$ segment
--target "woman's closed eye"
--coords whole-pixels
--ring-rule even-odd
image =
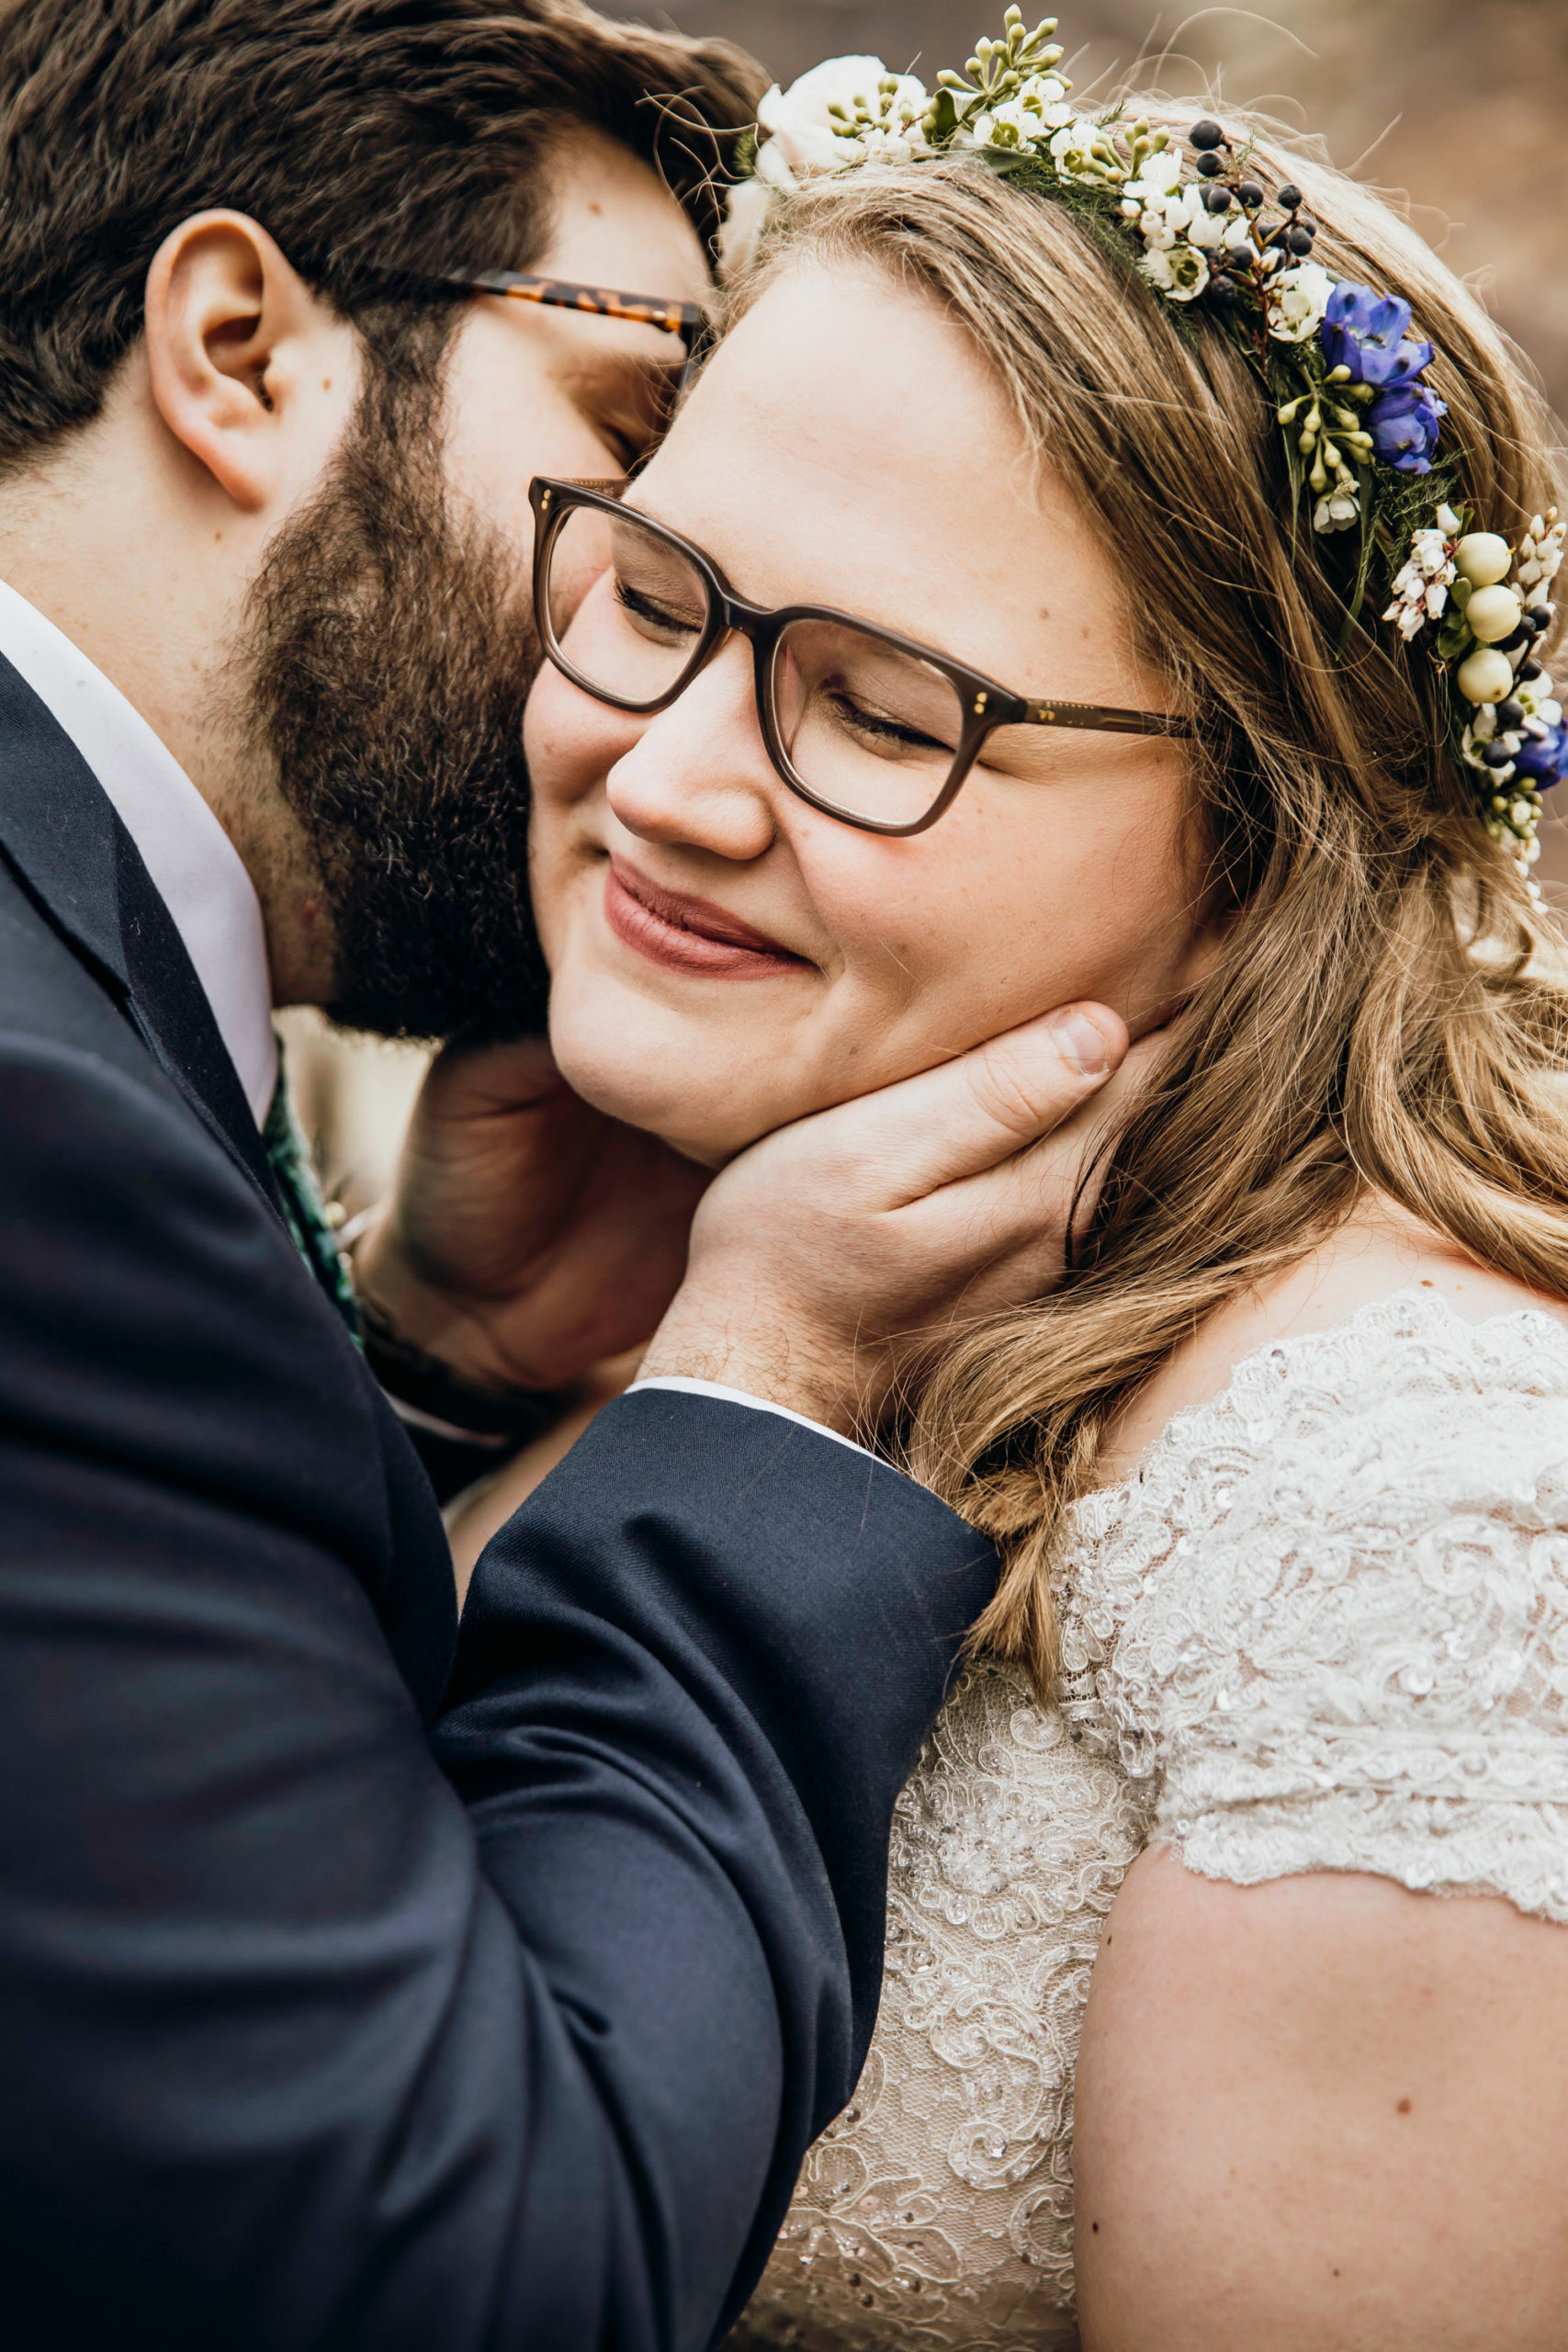
[[[909,718],[869,705],[842,684],[826,684],[818,690],[828,716],[840,729],[865,747],[885,756],[913,755],[936,755],[952,760],[955,744],[928,731]]]
[[[639,588],[621,575],[615,575],[614,593],[616,605],[641,634],[666,644],[695,638],[703,624],[703,614],[680,610],[646,588]]]

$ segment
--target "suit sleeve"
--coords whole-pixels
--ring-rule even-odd
[[[389,1593],[409,1532],[389,1525],[379,1408],[245,1184],[178,1111],[81,1054],[0,1039],[0,2339],[18,2346],[385,2352],[700,2352],[747,2290],[810,2137],[850,2094],[875,2009],[889,1813],[996,1564],[968,1529],[918,1488],[830,1441],[736,1406],[653,1394],[615,1405],[484,1556],[446,1712],[425,1723],[382,1630],[390,1623],[438,1653],[451,1619],[446,1593]]]

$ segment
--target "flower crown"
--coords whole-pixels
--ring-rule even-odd
[[[1000,40],[980,39],[964,74],[940,72],[935,91],[867,56],[831,59],[761,101],[750,175],[731,188],[719,259],[728,276],[750,261],[775,207],[809,177],[973,149],[996,172],[1085,216],[1161,299],[1209,313],[1252,364],[1276,413],[1294,503],[1310,500],[1313,528],[1345,580],[1342,654],[1359,618],[1374,566],[1392,582],[1385,614],[1407,645],[1421,638],[1447,679],[1452,753],[1471,778],[1481,821],[1526,875],[1537,857],[1541,794],[1568,773],[1568,730],[1536,650],[1554,619],[1549,595],[1568,532],[1554,508],[1534,517],[1519,544],[1474,527],[1455,496],[1452,463],[1435,461],[1446,406],[1424,380],[1434,345],[1414,334],[1408,303],[1332,276],[1313,255],[1315,230],[1300,188],[1286,183],[1270,197],[1248,170],[1252,141],[1236,146],[1215,120],[1198,120],[1186,134],[1193,169],[1170,134],[1114,108],[1093,119],[1074,112],[1053,17],[1028,32],[1019,7],[1009,7]]]

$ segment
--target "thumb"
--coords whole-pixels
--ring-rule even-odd
[[[1119,1015],[1099,1003],[1073,1003],[1009,1031],[949,1062],[823,1114],[821,1125],[838,1122],[835,1148],[896,1170],[897,1204],[918,1200],[948,1184],[983,1172],[1049,1135],[1102,1087],[1128,1051],[1128,1031]]]

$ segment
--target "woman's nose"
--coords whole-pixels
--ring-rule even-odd
[[[690,845],[736,862],[748,862],[762,855],[776,837],[775,792],[782,790],[762,739],[756,707],[750,649],[738,636],[726,644],[669,709],[654,717],[607,775],[606,789],[611,809],[627,830],[645,840]]]

